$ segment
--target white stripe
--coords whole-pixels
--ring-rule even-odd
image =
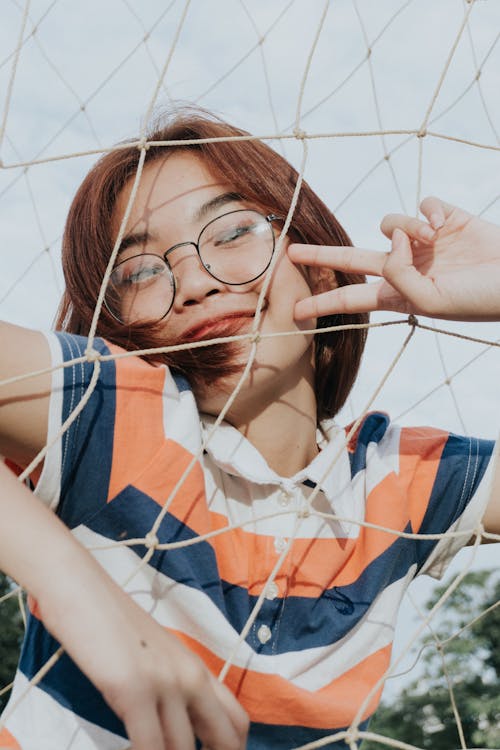
[[[35,492],[44,504],[55,510],[59,503],[60,495],[61,473],[62,441],[61,436],[49,449],[45,457],[42,471]],[[46,443],[50,445],[60,429],[62,416],[63,401],[64,369],[60,368],[52,371],[52,383],[48,416],[48,430]],[[56,335],[50,332],[44,333],[49,346],[52,366],[56,366],[62,363],[63,357],[60,342]]]
[[[373,442],[368,443],[366,458],[366,467],[364,471],[359,473],[365,475],[366,498],[375,489],[392,473],[398,476],[400,469],[400,450],[401,428],[398,426],[389,425],[381,441],[377,443]]]
[[[162,397],[163,409],[163,423],[165,436],[180,444],[193,455],[198,454],[201,444],[201,427],[194,396],[191,390],[179,391],[169,368],[165,367],[165,379]]]
[[[78,716],[70,710],[61,705],[45,691],[36,686],[29,687],[29,681],[22,673],[17,672],[9,705],[11,705],[29,688],[28,692],[6,722],[6,727],[18,741],[23,750],[123,750],[130,747],[129,741],[94,724]]]
[[[236,666],[265,674],[276,674],[298,686],[311,691],[320,689],[369,656],[392,642],[398,605],[414,572],[412,568],[405,578],[397,581],[384,590],[360,623],[340,641],[328,646],[270,655],[256,654],[245,641],[241,644],[234,662]],[[216,606],[203,592],[179,583],[145,564],[134,577],[126,589],[136,602],[152,615],[163,626],[180,631],[202,644],[224,662],[230,654],[239,635]],[[113,578],[119,583],[137,570],[139,559],[128,547],[119,547],[112,549],[95,551],[94,555]],[[75,531],[75,535],[88,548],[109,544],[109,540],[81,525]]]

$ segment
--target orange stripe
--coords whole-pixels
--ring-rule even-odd
[[[428,505],[447,434],[434,429],[402,430],[400,447],[399,474],[388,474],[369,494],[366,505],[366,522],[403,532],[409,521],[413,530],[418,530]],[[394,533],[361,527],[360,535],[352,556],[348,563],[335,582],[337,586],[347,585],[355,581],[371,562],[384,553],[398,538]],[[424,451],[422,440],[426,440],[427,444]]]
[[[401,430],[400,467],[400,476],[407,477],[405,483],[411,488],[408,495],[411,514],[412,529],[416,532],[420,529],[430,498],[443,452],[450,433],[431,428],[413,428]]]
[[[38,602],[30,593],[27,597],[27,602],[28,608],[31,614],[37,618],[38,620],[42,621],[39,607]]]
[[[4,728],[0,730],[0,750],[22,750],[21,746],[15,738],[9,731],[8,729]]]
[[[354,583],[370,563],[383,554],[398,538],[393,533],[361,527],[358,540],[330,539],[296,539],[290,552],[276,580],[282,595],[316,597],[333,585],[342,586]],[[428,504],[447,434],[433,429],[409,429],[401,432],[400,470],[385,477],[370,493],[366,506],[366,521],[398,531],[404,530],[410,519],[413,528],[418,529]],[[277,558],[273,536],[256,534],[243,529],[236,529],[210,539],[217,558],[221,578],[229,583],[247,588],[252,595],[260,595]],[[159,451],[151,458],[151,452],[142,455],[143,462],[140,467],[133,458],[125,468],[118,457],[114,462],[112,472],[130,476],[130,464],[133,464],[134,485],[162,506],[192,458],[191,454],[175,442],[161,439]],[[204,497],[204,480],[201,466],[197,463],[172,501],[168,511],[200,536],[229,525],[225,516],[208,510]],[[159,411],[156,391],[154,402],[155,412]],[[128,461],[130,457],[121,451],[120,456]],[[121,424],[126,413],[122,408],[120,420]],[[156,420],[160,427],[163,432],[162,420]]]
[[[108,501],[115,496],[141,472],[164,442],[162,396],[166,372],[165,368],[152,366],[137,357],[131,357],[124,360],[116,360],[116,404],[113,453],[113,461],[110,480]],[[118,347],[110,345],[111,352],[115,353],[123,351]]]
[[[276,581],[282,595],[316,597],[332,585],[335,577],[352,552],[354,541],[331,539],[296,539]],[[251,595],[259,595],[264,587],[278,556],[274,546],[274,537],[269,535],[259,535],[237,528],[208,540],[215,552],[221,577],[225,581],[248,589]],[[196,464],[170,505],[169,512],[189,527],[194,533],[201,535],[226,528],[229,520],[221,514],[209,511],[205,502],[203,473],[200,465]],[[152,498],[162,507],[179,477],[191,459],[191,455],[180,446],[171,441],[167,441],[161,453],[154,458],[154,470],[147,466],[141,475],[134,480],[134,486]]]
[[[311,691],[294,685],[284,678],[274,674],[259,673],[233,666],[230,670],[225,682],[249,714],[251,721],[275,725],[308,726],[323,729],[333,729],[348,726],[354,718],[359,707],[371,689],[389,667],[391,646],[387,646],[371,655],[328,685],[316,691]],[[200,656],[214,675],[218,675],[223,666],[224,662],[198,642],[179,632],[172,631],[194,652]],[[372,715],[378,704],[382,690],[380,689],[370,702],[362,717],[362,721]]]
[[[334,539],[296,539],[276,581],[282,595],[316,597],[333,585],[342,586],[354,583],[370,563],[385,552],[396,540],[395,534],[361,526],[358,540]],[[416,456],[406,456],[400,476],[390,474],[369,494],[366,507],[366,521],[399,531],[404,530],[410,518],[410,509],[422,508],[421,513],[425,512],[439,461],[420,462]],[[260,594],[277,559],[273,536],[256,534],[240,528],[229,531],[209,540],[216,554],[221,578],[230,583],[247,588],[252,595]],[[201,467],[197,465],[171,504],[170,512],[199,535],[226,528],[229,522],[224,515],[209,511],[203,499],[203,477]],[[134,482],[136,487],[150,496],[162,507],[173,486],[172,476],[178,477],[189,461],[191,455],[172,442],[160,455],[155,457],[155,472],[148,467]],[[408,501],[408,483],[412,479],[417,487],[412,487]]]
[[[134,479],[134,487],[151,497],[159,506],[163,507],[183,473],[193,459],[192,454],[174,441],[164,438],[160,450],[141,467],[141,471]],[[200,464],[196,462],[174,497],[169,507],[169,512],[190,528],[199,533],[205,533],[210,530],[210,513],[206,503],[203,471]]]

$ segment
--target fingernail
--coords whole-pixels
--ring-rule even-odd
[[[435,232],[435,228],[433,228],[427,225],[423,225],[419,230],[419,234],[421,238],[425,240],[430,241],[434,240]]]
[[[444,226],[445,221],[443,216],[441,214],[437,213],[433,213],[430,217],[430,223],[434,229],[435,230],[437,230]]]
[[[392,243],[398,245],[398,246],[404,241],[407,236],[403,231],[398,228],[397,228],[393,231],[392,238]]]

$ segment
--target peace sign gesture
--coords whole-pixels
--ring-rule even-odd
[[[353,247],[290,245],[288,251],[291,261],[310,266],[322,266],[346,272],[354,272],[379,277],[378,281],[343,287],[306,298],[296,304],[295,319],[300,320],[334,314],[382,310],[419,314],[440,318],[471,321],[500,320],[500,227],[472,215],[435,197],[428,197],[421,203],[421,210],[427,221],[392,213],[383,219],[381,229],[392,241],[392,250],[387,253]]]

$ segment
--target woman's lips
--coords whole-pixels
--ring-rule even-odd
[[[180,338],[184,342],[198,341],[212,338],[227,337],[237,334],[244,325],[254,318],[254,311],[248,312],[238,312],[230,313],[211,319],[209,319],[197,325],[192,327],[182,334]]]

